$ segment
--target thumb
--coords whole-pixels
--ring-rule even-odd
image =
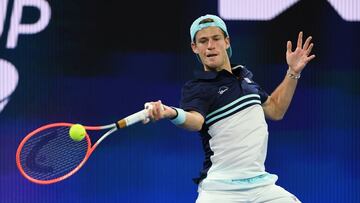
[[[149,118],[145,118],[142,122],[144,124],[146,124],[150,122],[150,119]]]

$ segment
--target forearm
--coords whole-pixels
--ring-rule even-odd
[[[297,73],[287,72],[287,73],[284,79],[271,95],[272,111],[273,111],[271,116],[277,120],[282,119],[286,112],[290,104],[292,99],[297,85],[298,79],[294,78],[294,75],[300,75]],[[293,73],[293,76],[288,75]]]
[[[310,55],[311,51],[313,47],[313,43],[310,42],[312,38],[311,36],[307,38],[304,44],[302,43],[303,33],[304,32],[300,32],[298,36],[297,45],[295,51],[292,51],[292,45],[291,41],[287,41],[287,45],[286,60],[289,67],[287,74],[282,82],[269,97],[263,105],[263,107],[266,117],[276,120],[282,119],[286,112],[290,104],[294,94],[300,74],[308,62],[315,58],[315,55]]]
[[[184,111],[183,109],[172,107],[167,106],[162,104],[160,100],[156,101],[158,102],[148,102],[147,104],[151,104],[151,108],[149,108],[149,116],[150,120],[157,121],[165,118],[170,119],[171,122],[177,126],[192,131],[200,131],[205,120],[203,116],[199,113],[195,111]]]
[[[176,111],[174,118],[170,119],[174,124],[180,127],[190,131],[197,131],[201,130],[204,120],[203,116],[199,113],[194,111],[191,111],[187,112],[180,109],[174,108]],[[181,119],[180,124],[176,121],[174,120],[179,119]],[[183,117],[181,118],[178,117]]]

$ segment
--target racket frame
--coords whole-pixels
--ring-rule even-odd
[[[148,118],[148,108],[140,111],[126,117],[112,124],[101,126],[83,126],[88,131],[97,131],[110,129],[105,133],[92,145],[90,137],[86,131],[85,138],[88,146],[86,153],[82,161],[76,167],[66,174],[57,178],[52,179],[48,180],[39,180],[34,178],[30,176],[26,173],[21,165],[20,154],[21,156],[21,151],[26,142],[32,137],[36,134],[40,132],[51,128],[60,127],[71,127],[75,123],[69,123],[63,122],[53,123],[42,126],[31,132],[27,136],[23,138],[18,147],[16,153],[16,164],[22,176],[23,176],[31,182],[44,185],[56,183],[68,178],[77,172],[85,163],[89,158],[92,153],[101,142],[107,137],[111,134],[116,131],[120,128],[124,128],[132,125],[140,121],[143,121]]]

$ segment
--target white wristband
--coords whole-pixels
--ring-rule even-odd
[[[186,113],[183,109],[172,107],[177,113],[177,116],[174,118],[169,120],[174,124],[176,125],[180,125],[184,123],[185,123],[186,117]]]

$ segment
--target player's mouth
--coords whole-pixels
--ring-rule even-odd
[[[206,57],[210,58],[215,57],[218,55],[216,54],[207,54]]]

